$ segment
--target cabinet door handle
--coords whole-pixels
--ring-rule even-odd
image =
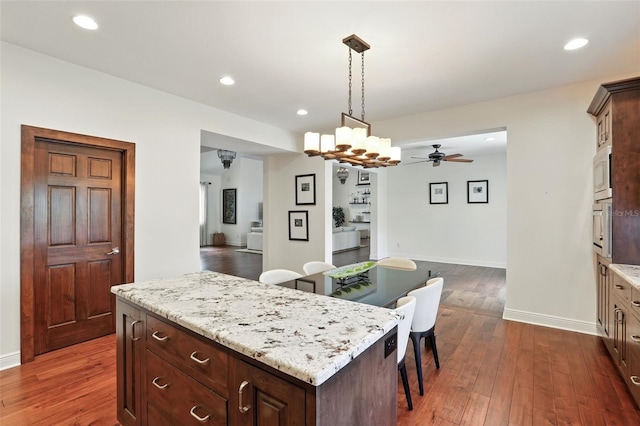
[[[168,335],[162,336],[158,335],[159,331],[155,331],[152,335],[153,338],[161,342],[165,341],[169,339],[169,337]]]
[[[614,287],[619,290],[622,290],[626,287],[622,286],[624,285],[616,284]]]
[[[632,335],[631,338],[634,342],[640,342],[640,336],[636,335]]]
[[[239,411],[242,413],[246,413],[251,407],[250,405],[244,406],[243,401],[243,392],[246,387],[250,384],[248,381],[243,381],[240,386],[239,389]]]
[[[152,384],[158,388],[158,389],[162,390],[166,389],[169,385],[169,383],[165,383],[164,385],[160,385],[158,382],[161,378],[162,377],[157,377],[153,379]]]
[[[632,305],[635,307],[640,307],[640,301],[632,301]]]
[[[141,337],[135,337],[135,325],[142,322],[141,320],[136,320],[131,323],[131,341],[137,341],[141,339]]]
[[[190,355],[190,359],[191,359],[201,365],[205,365],[208,364],[210,359],[208,358],[202,360],[196,357],[197,352],[195,351]]]
[[[640,386],[640,377],[636,376],[630,376],[630,379],[632,383],[636,386]]]
[[[205,417],[201,417],[196,414],[195,411],[198,406],[193,406],[190,411],[191,416],[200,422],[204,422],[208,420],[210,417],[210,415],[208,413]]]

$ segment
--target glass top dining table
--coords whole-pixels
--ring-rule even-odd
[[[394,307],[396,301],[410,291],[424,285],[428,279],[438,275],[438,273],[432,274],[430,270],[418,268],[414,271],[398,270],[376,266],[363,274],[345,279],[332,278],[322,273],[313,274],[280,284],[284,286],[323,295],[384,307]]]

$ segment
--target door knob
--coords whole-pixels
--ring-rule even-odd
[[[112,255],[119,254],[120,252],[119,247],[115,247],[110,251],[104,254],[108,255]]]

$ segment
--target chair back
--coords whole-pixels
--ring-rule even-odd
[[[283,269],[275,269],[262,272],[259,277],[259,282],[270,284],[277,284],[296,279],[302,277],[302,274],[294,271]]]
[[[399,363],[405,356],[407,346],[412,322],[416,306],[416,298],[412,296],[404,296],[397,300],[395,311],[401,314],[401,318],[398,326],[397,349],[397,362]]]
[[[305,274],[310,275],[326,271],[337,268],[332,264],[320,261],[309,261],[304,264],[303,267]]]
[[[416,332],[422,332],[427,331],[435,325],[444,281],[442,277],[438,277],[428,280],[425,286],[410,292],[406,295],[416,297],[416,313],[412,322],[411,331]]]
[[[400,270],[415,271],[417,267],[416,263],[412,260],[407,258],[395,257],[389,257],[380,260],[377,262],[377,266],[390,269]]]

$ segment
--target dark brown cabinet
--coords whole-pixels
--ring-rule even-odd
[[[144,309],[135,307],[117,297],[117,380],[118,420],[124,425],[279,425],[283,426],[310,425],[372,424],[389,425],[396,424],[397,395],[397,375],[396,352],[386,352],[384,342],[397,332],[395,328],[354,359],[320,386],[314,386],[253,360]]]
[[[117,347],[117,417],[123,426],[142,425],[142,389],[141,385],[142,371],[142,359],[144,348],[144,328],[143,313],[132,305],[119,301],[117,305],[116,331]]]

